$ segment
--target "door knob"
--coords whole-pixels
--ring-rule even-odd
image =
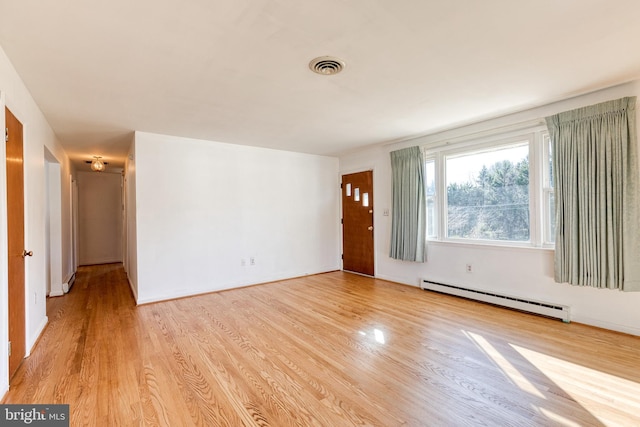
[[[24,250],[23,253],[23,257],[29,256],[33,256],[33,251],[28,251]]]
[[[373,226],[369,226],[367,229],[370,231],[374,230],[373,229]]]

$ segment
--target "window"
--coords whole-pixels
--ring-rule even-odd
[[[528,141],[517,145],[494,148],[488,151],[466,153],[461,155],[445,156],[446,193],[447,197],[447,237],[454,238],[526,242],[530,240],[529,201],[529,150]]]
[[[425,147],[427,222],[427,238],[431,240],[503,244],[523,246],[552,246],[554,233],[553,176],[550,141],[545,128],[538,124],[533,130],[523,134],[489,134],[477,141],[466,140],[458,144],[448,143],[436,148]]]
[[[555,213],[554,186],[552,156],[552,142],[547,133],[543,137],[543,148],[544,152],[543,157],[543,210],[544,208],[543,217],[548,220],[545,221],[543,240],[545,244],[553,244],[555,241],[555,221],[556,223]]]
[[[427,238],[433,238],[437,237],[437,229],[436,198],[435,162],[435,159],[427,159],[425,164],[426,178],[425,189],[426,193],[427,215]]]

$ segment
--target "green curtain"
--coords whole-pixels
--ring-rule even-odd
[[[625,291],[640,291],[640,236],[639,179],[635,97],[628,97],[562,113],[546,118],[547,125],[553,145],[552,157],[556,212],[555,276],[556,282],[601,288],[619,289]]]
[[[419,147],[412,147],[405,149],[391,152],[392,180],[392,225],[390,251],[390,258],[401,260],[421,262],[425,262],[426,228],[425,175],[424,157]]]

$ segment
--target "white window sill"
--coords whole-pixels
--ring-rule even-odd
[[[536,246],[529,242],[523,242],[521,243],[513,242],[490,241],[455,239],[438,240],[432,239],[427,239],[427,245],[461,247],[476,249],[487,249],[506,250],[511,251],[515,250],[520,251],[545,251],[552,252],[556,249],[551,245]]]

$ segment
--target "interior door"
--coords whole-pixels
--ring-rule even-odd
[[[343,270],[354,272],[374,277],[374,252],[373,211],[374,207],[373,200],[373,171],[366,171],[342,176],[343,250]]]
[[[24,232],[24,186],[23,163],[23,126],[5,106],[6,136],[7,209],[8,235],[8,278],[9,282],[8,297],[10,355],[9,360],[9,379],[13,376],[26,354],[25,343],[25,259]]]

